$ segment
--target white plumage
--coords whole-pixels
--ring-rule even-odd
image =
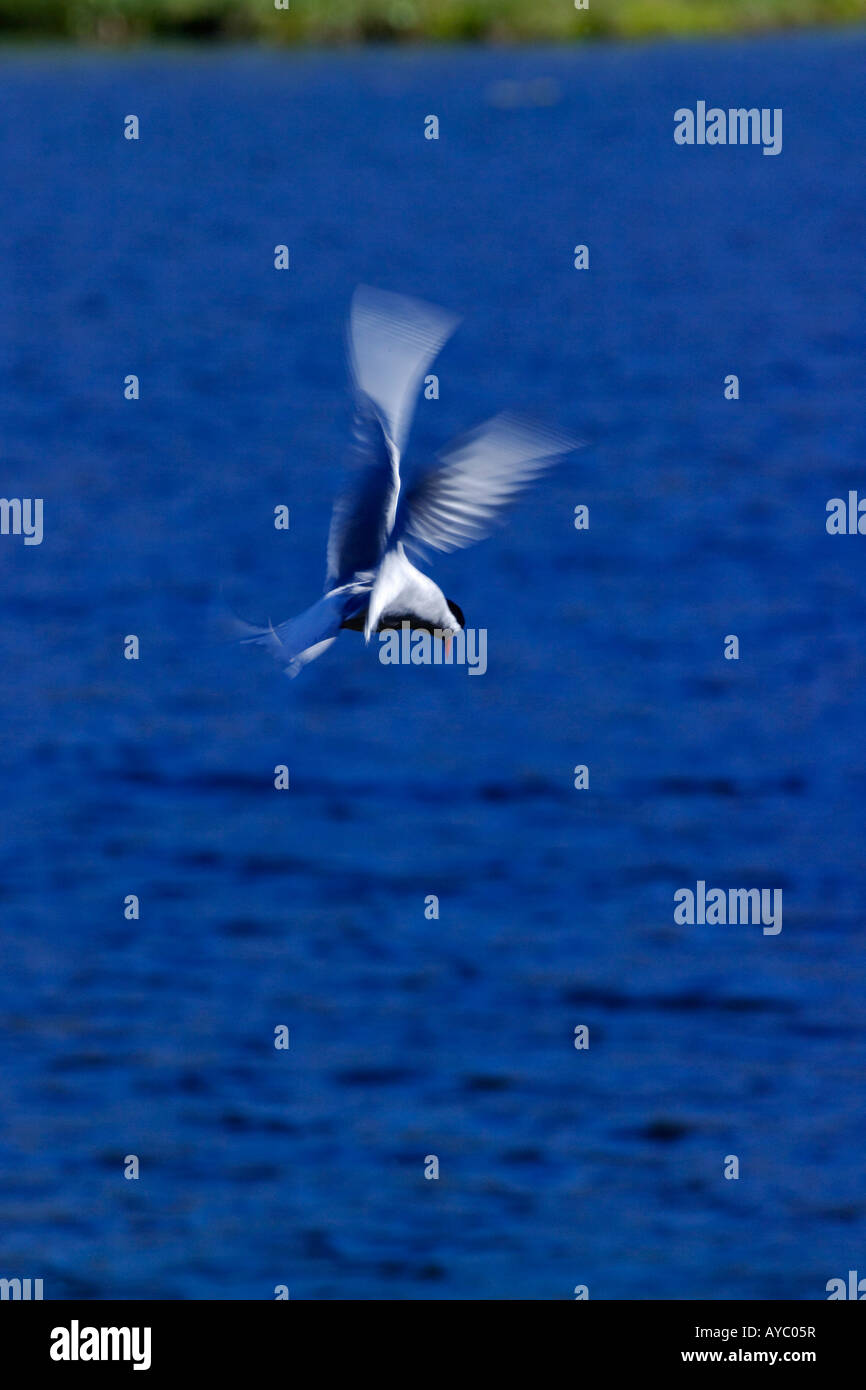
[[[364,631],[367,642],[374,631],[403,622],[447,634],[461,630],[461,616],[435,583],[410,562],[405,549],[454,551],[487,536],[502,509],[546,467],[578,445],[566,436],[532,425],[509,413],[499,415],[459,441],[409,487],[401,486],[401,465],[418,391],[428,368],[459,322],[445,310],[402,296],[361,286],[353,297],[349,322],[348,358],[356,402],[354,466],[345,489],[334,505],[327,550],[325,596],[302,614],[275,627],[238,623],[240,640],[266,646],[292,676],[331,645],[343,626]]]

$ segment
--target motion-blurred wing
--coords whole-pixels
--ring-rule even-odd
[[[525,487],[563,455],[580,446],[578,442],[505,413],[490,420],[455,445],[438,466],[422,476],[416,484],[402,493],[392,539],[421,548],[450,551],[468,546],[486,536],[499,519],[498,513]]]
[[[383,553],[393,524],[399,487],[399,461],[396,451],[387,438],[373,402],[368,397],[359,397],[354,422],[355,441],[348,482],[333,508],[327,550],[326,591],[349,580],[357,573],[375,569]]]
[[[400,455],[404,450],[418,389],[427,368],[460,321],[443,309],[417,300],[359,285],[352,299],[349,330],[350,365],[356,389],[375,403],[385,430]]]
[[[354,574],[375,568],[383,555],[394,521],[400,484],[400,456],[407,437],[417,393],[425,371],[457,324],[457,318],[432,305],[361,285],[353,297],[349,328],[349,364],[356,395],[355,445],[349,484],[335,505],[329,534],[326,588],[348,581]]]

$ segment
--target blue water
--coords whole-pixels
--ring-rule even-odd
[[[866,345],[863,34],[711,45],[279,55],[191,49],[106,56],[31,50],[2,56],[2,492],[45,499],[43,545],[1,536],[3,780],[0,1171],[0,1275],[43,1277],[46,1297],[268,1299],[284,1283],[294,1299],[567,1299],[583,1283],[593,1298],[824,1299],[826,1280],[866,1267],[864,1163],[864,539],[826,535],[826,500],[866,486],[863,364]],[[588,445],[537,487],[492,540],[437,562],[434,576],[489,638],[489,671],[387,667],[352,633],[290,684],[262,652],[213,645],[205,620],[220,589],[242,614],[280,621],[316,600],[324,575],[324,540],[350,428],[343,348],[347,304],[359,281],[428,298],[465,316],[439,362],[440,400],[420,402],[411,449],[415,459],[504,407],[573,431]],[[784,108],[784,152],[676,147],[672,112],[696,101]],[[673,891],[696,884],[783,889],[783,930],[674,924]],[[123,401],[123,376],[141,376],[141,401]],[[590,271],[572,269],[575,244],[590,245]],[[277,503],[291,507],[290,532],[272,529]],[[291,271],[273,270],[276,244],[290,246]],[[573,790],[575,764],[590,765],[590,790]],[[125,635],[140,636],[140,661],[122,659]],[[138,144],[121,138],[128,113],[142,122]],[[140,895],[141,921],[124,921],[123,900]],[[723,659],[725,635],[740,636],[740,661]],[[290,792],[272,788],[279,763],[290,766]],[[572,527],[577,503],[590,506],[590,530]],[[422,138],[429,113],[440,116],[440,141]],[[729,372],[742,384],[738,403],[722,398]],[[290,1027],[290,1051],[273,1048],[277,1025]],[[426,895],[440,896],[440,920],[425,920]],[[123,1178],[127,1154],[140,1157],[140,1179]],[[439,1181],[424,1179],[425,1155],[439,1157]],[[590,1026],[589,1051],[572,1046],[580,1023]]]

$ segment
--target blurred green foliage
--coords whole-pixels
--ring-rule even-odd
[[[275,9],[274,0],[0,0],[0,36],[60,37],[115,44],[149,38],[256,39],[279,44],[352,42],[402,40],[576,41],[585,38],[719,35],[749,33],[789,28],[866,22],[866,0],[589,0],[589,9],[576,11],[571,0],[290,0],[290,10]]]

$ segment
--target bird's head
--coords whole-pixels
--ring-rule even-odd
[[[454,631],[461,631],[465,626],[465,618],[462,609],[452,600],[446,598],[446,602],[451,614],[455,621]]]
[[[453,621],[449,628],[444,632],[444,643],[446,654],[450,659],[451,644],[453,635],[462,630],[465,625],[465,620],[463,612],[459,605],[448,599],[445,600]]]

